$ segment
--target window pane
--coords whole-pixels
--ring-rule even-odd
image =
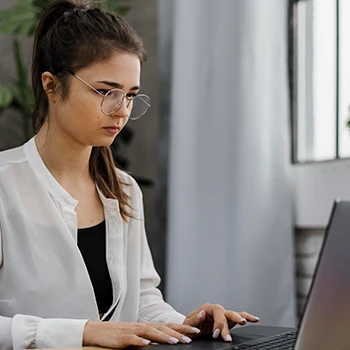
[[[339,78],[339,149],[339,157],[350,157],[350,132],[346,126],[346,121],[349,117],[350,95],[350,23],[349,19],[350,17],[350,0],[340,0],[339,5]]]
[[[297,38],[295,52],[297,53],[296,60],[294,64],[296,73],[297,89],[297,157],[300,162],[308,160],[312,157],[312,144],[309,142],[313,139],[308,136],[312,130],[310,124],[306,124],[308,120],[307,116],[308,102],[311,100],[306,98],[307,92],[311,90],[307,87],[308,79],[308,74],[310,77],[310,60],[306,59],[312,53],[307,51],[308,43],[311,39],[312,30],[308,26],[307,15],[311,8],[308,3],[300,2],[296,6],[298,7],[297,12]]]
[[[301,1],[297,3],[297,19],[296,60],[295,64],[297,91],[297,158],[298,162],[333,159],[336,155],[336,0],[318,0],[316,1]]]

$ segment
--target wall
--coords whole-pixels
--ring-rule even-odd
[[[324,228],[327,224],[330,212],[335,197],[350,198],[349,174],[350,168],[350,159],[329,162],[326,162],[293,166],[294,188],[294,211],[295,223],[297,227],[312,228]]]
[[[338,197],[350,199],[350,187],[348,183],[350,170],[350,159],[345,159],[328,162],[298,165],[294,165],[292,169],[294,181],[294,217],[296,229],[295,233],[295,242],[297,285],[298,311],[300,317],[311,283],[314,270],[316,265],[324,234],[327,225],[334,199]]]

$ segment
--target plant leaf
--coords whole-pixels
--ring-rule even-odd
[[[14,93],[13,92],[9,87],[5,85],[0,83],[0,109],[4,109],[10,106],[13,101],[14,97]]]
[[[31,29],[36,25],[37,19],[36,11],[31,1],[25,0],[17,0],[16,4],[8,9],[0,10],[0,33],[8,33],[16,35],[27,35],[27,36],[31,34]]]
[[[17,78],[14,83],[14,98],[18,106],[20,106],[25,114],[31,114],[33,110],[34,100],[32,88],[30,84],[28,84],[27,76],[28,72],[27,68],[23,62],[21,54],[21,47],[19,42],[16,38],[13,41],[13,50],[16,66],[17,74]]]
[[[31,88],[27,86],[25,87],[17,87],[14,91],[14,99],[13,104],[15,104],[18,108],[23,113],[27,115],[31,115],[33,111],[34,105],[34,101],[33,92]]]
[[[94,7],[98,7],[110,12],[112,12],[122,16],[124,15],[131,10],[132,7],[129,0],[102,0],[94,2]]]
[[[24,64],[22,59],[21,52],[21,47],[19,42],[17,38],[16,37],[13,41],[13,50],[16,67],[17,72],[18,82],[19,83],[23,85],[27,85],[27,69]]]
[[[39,10],[41,12],[43,12],[48,6],[51,2],[51,0],[33,0],[32,2],[33,6]]]

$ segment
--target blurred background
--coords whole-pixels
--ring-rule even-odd
[[[130,121],[125,133],[118,136],[115,151],[121,158],[116,159],[139,181],[144,197],[147,232],[156,267],[162,278],[161,288],[167,300],[181,312],[187,313],[204,302],[219,303],[236,311],[247,310],[259,316],[263,325],[295,326],[303,310],[334,197],[350,197],[348,178],[350,166],[349,104],[350,96],[350,46],[348,42],[350,5],[347,0],[122,0],[120,10],[143,37],[149,58],[142,71],[142,91],[152,97],[152,109],[139,121]],[[0,11],[0,150],[20,145],[31,136],[27,116],[27,90],[22,87],[30,82],[26,70],[30,65],[32,38],[24,35],[26,28],[10,30],[8,9],[19,3],[30,17],[30,0],[1,0]],[[17,16],[14,9],[14,23],[25,23],[25,17]],[[13,40],[16,36],[20,45],[13,50]],[[22,66],[14,52],[22,58]]]

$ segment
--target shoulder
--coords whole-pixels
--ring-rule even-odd
[[[1,171],[8,166],[21,164],[27,161],[26,156],[24,151],[24,147],[22,144],[22,146],[3,151],[0,151],[0,171]]]
[[[14,171],[10,170],[17,166],[26,162],[26,158],[23,146],[3,151],[0,151],[0,187],[5,186],[4,183],[14,181],[14,174],[18,173],[18,171]],[[0,227],[0,268],[2,264],[2,243],[1,224]],[[2,199],[2,195],[0,195],[0,200]]]
[[[117,169],[117,175],[121,184],[123,187],[123,192],[128,196],[132,210],[130,214],[136,217],[143,218],[143,195],[139,185],[136,181],[131,175],[124,171]]]
[[[116,168],[116,171],[119,179],[123,182],[129,185],[132,185],[137,184],[135,180],[130,174],[125,171],[118,168]]]
[[[137,196],[135,197],[140,197],[142,200],[142,192],[137,182],[136,181],[131,175],[124,171],[117,168],[116,169],[117,175],[121,183],[124,187],[125,188],[123,188],[126,193],[132,197]]]

